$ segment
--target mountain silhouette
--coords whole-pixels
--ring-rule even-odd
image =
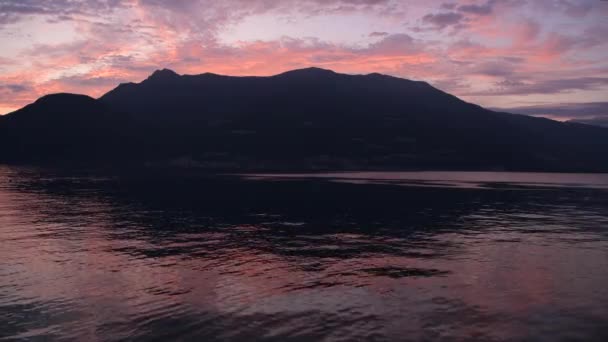
[[[576,119],[570,120],[567,122],[573,123],[577,123],[591,125],[603,127],[608,127],[608,117],[594,117],[596,118],[584,119]]]
[[[122,84],[96,100],[82,95],[59,94],[46,96],[20,110],[0,118],[0,162],[61,163],[66,162],[130,164],[180,162],[203,167],[252,170],[257,169],[483,169],[581,171],[608,171],[608,159],[602,154],[608,149],[608,129],[573,123],[564,123],[521,115],[496,112],[465,102],[426,83],[379,74],[349,75],[317,68],[307,68],[268,77],[233,77],[208,73],[197,75],[179,75],[170,69],[158,70],[142,82]]]

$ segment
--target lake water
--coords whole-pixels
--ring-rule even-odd
[[[0,167],[0,340],[157,341],[193,340],[332,341],[459,340],[510,341],[608,340],[608,175],[448,172],[412,173],[348,173],[281,175],[168,176],[160,174],[108,176],[35,169]]]

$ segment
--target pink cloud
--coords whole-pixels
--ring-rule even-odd
[[[352,73],[381,72],[403,77],[428,80],[458,95],[489,93],[515,98],[525,91],[556,94],[574,89],[593,91],[606,86],[601,80],[608,76],[608,66],[600,51],[605,48],[608,27],[600,16],[608,11],[608,3],[589,1],[464,0],[451,2],[418,0],[397,3],[386,0],[231,0],[222,1],[94,0],[57,1],[42,0],[0,0],[0,27],[28,25],[27,18],[42,18],[69,22],[78,34],[68,43],[55,44],[39,41],[20,51],[12,51],[18,58],[0,55],[0,108],[17,108],[48,92],[69,91],[99,96],[121,82],[142,80],[155,69],[169,67],[181,73],[211,72],[236,75],[269,75],[300,67],[316,66]],[[249,16],[296,16],[302,24],[302,36],[226,43],[221,40],[222,33]],[[306,35],[306,19],[324,14],[371,25],[358,45]],[[568,26],[555,25],[552,19],[586,17]],[[423,29],[410,30],[414,24]]]

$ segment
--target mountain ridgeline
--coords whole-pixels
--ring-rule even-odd
[[[464,101],[424,83],[378,74],[348,75],[317,68],[309,68],[267,77],[232,77],[208,73],[199,75],[179,75],[169,70],[158,70],[142,82],[123,84],[97,99],[81,95],[65,94],[48,95],[17,111],[0,118],[0,163],[66,163],[132,165],[182,165],[228,170],[397,169],[521,170],[540,171],[608,171],[608,129],[573,123],[564,123],[521,115],[494,112]]]

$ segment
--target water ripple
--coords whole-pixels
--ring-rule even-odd
[[[255,182],[222,175],[181,180],[171,177],[104,177],[22,168],[0,168],[0,340],[273,340],[349,341],[354,340],[608,340],[608,198],[603,175],[497,175],[462,173],[402,174],[341,174],[337,175],[253,176]],[[487,177],[498,177],[503,180],[491,183]]]

